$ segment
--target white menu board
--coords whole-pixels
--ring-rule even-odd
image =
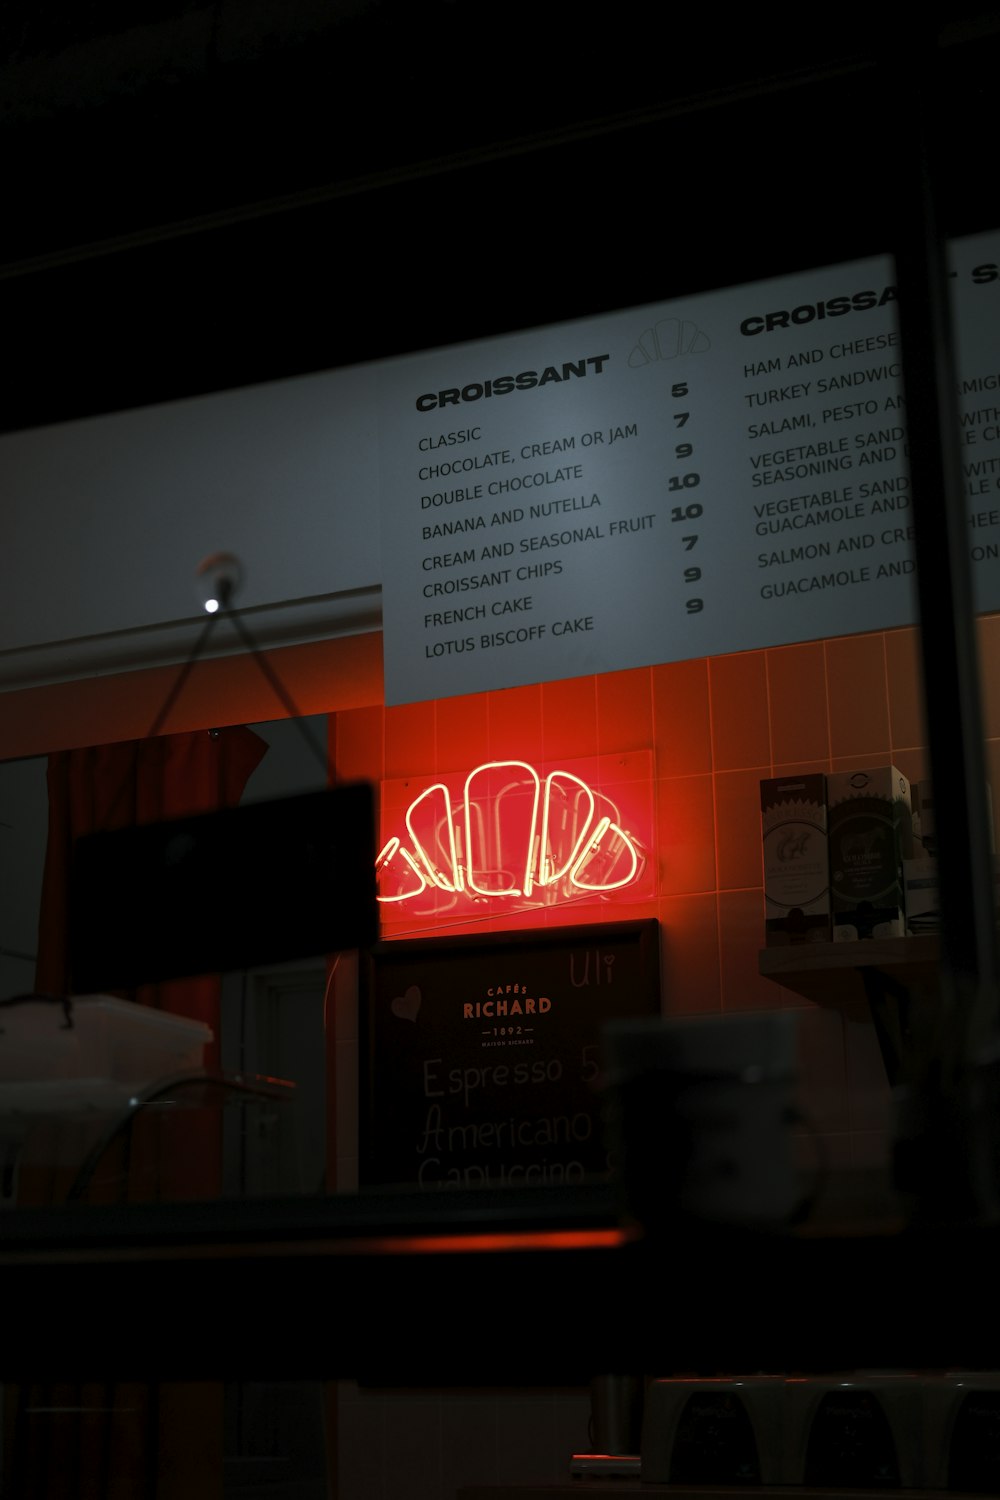
[[[916,623],[913,530],[894,274],[886,256],[391,361],[379,370],[380,475],[386,703],[393,704]],[[977,610],[1000,608],[1000,317],[1000,236],[976,236],[951,245],[950,264],[958,334],[963,451]]]

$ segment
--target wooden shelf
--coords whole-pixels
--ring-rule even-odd
[[[759,974],[818,1004],[849,1008],[867,1008],[869,991],[866,982],[872,971],[876,971],[892,984],[909,989],[934,983],[940,956],[940,941],[937,933],[916,936],[782,946],[762,949],[759,953]]]

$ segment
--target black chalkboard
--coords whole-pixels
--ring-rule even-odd
[[[617,1018],[660,1013],[658,922],[647,920],[462,938],[383,942],[368,950],[361,983],[360,1186],[417,1188],[428,1190],[573,1185],[608,1179],[600,1084],[603,1024]]]

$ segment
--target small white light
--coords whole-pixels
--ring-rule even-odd
[[[229,552],[217,552],[205,558],[196,569],[199,595],[203,606],[208,613],[212,614],[232,607],[233,601],[240,589],[243,581],[243,568],[238,558]]]

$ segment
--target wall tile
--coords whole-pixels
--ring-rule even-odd
[[[831,639],[825,643],[829,702],[831,756],[836,757],[865,756],[886,758],[890,742],[885,651],[882,634]]]
[[[666,898],[659,901],[661,991],[664,1014],[678,1016],[719,1010],[721,1006],[721,988],[719,965],[718,898],[714,893]]]
[[[659,892],[664,895],[714,890],[716,885],[715,817],[713,782],[711,776],[691,776],[659,780],[655,783],[659,874]]]
[[[543,758],[542,709],[542,692],[540,684],[489,693],[489,745],[491,758],[499,760],[509,759],[522,760],[534,764]]]
[[[653,742],[653,717],[652,676],[649,668],[600,674],[596,679],[598,736],[601,753],[606,754],[624,750],[649,748]]]
[[[762,890],[719,892],[720,969],[722,1010],[729,1011],[781,1009],[804,1004],[802,998],[758,974],[758,952],[764,945],[764,907]]]
[[[705,658],[654,666],[651,671],[653,726],[656,774],[663,776],[689,775],[710,772],[712,768],[711,720],[709,702],[708,662]]]
[[[984,670],[981,664],[980,688],[984,733],[987,738],[1000,737],[1000,674],[994,670]],[[980,663],[991,665],[1000,659],[1000,613],[977,619],[977,633]]]
[[[769,776],[770,768],[766,766],[750,770],[719,773],[714,777],[718,884],[720,890],[763,887],[762,843],[760,805],[760,780]]]
[[[766,651],[772,757],[774,764],[805,760],[825,760],[830,754],[824,645],[819,642]]]
[[[359,779],[381,781],[383,772],[383,730],[384,710],[380,705],[340,712],[336,716],[336,774],[343,780]]]
[[[772,764],[770,739],[766,653],[761,650],[713,658],[709,661],[709,676],[712,732],[713,766],[716,771]]]
[[[433,702],[426,702],[385,708],[385,777],[392,778],[404,776],[433,774],[436,764],[435,720]]]
[[[547,761],[562,758],[575,758],[598,753],[596,680],[592,675],[558,682],[542,683],[542,718],[543,758]]]
[[[927,741],[924,702],[920,631],[912,628],[886,632],[884,637],[886,661],[890,734],[890,741],[894,754],[906,748],[926,745]]]
[[[465,771],[490,758],[489,725],[489,708],[490,694],[482,693],[439,700],[435,705],[435,771],[440,774],[456,771]]]

